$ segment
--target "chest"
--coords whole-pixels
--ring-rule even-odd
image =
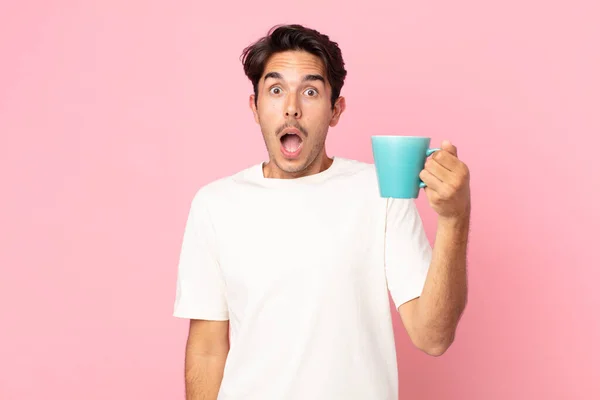
[[[217,234],[219,245],[219,262],[228,287],[238,293],[262,293],[272,290],[294,290],[298,287],[337,285],[362,279],[376,267],[373,262],[383,250],[383,239],[385,209],[368,198],[354,198],[350,201],[343,196],[296,196],[287,195],[269,197],[268,203],[246,197],[245,201],[229,207],[227,215],[222,217]]]

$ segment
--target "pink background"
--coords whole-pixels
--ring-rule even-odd
[[[449,137],[472,170],[473,218],[470,251],[470,302],[454,345],[442,358],[431,358],[413,349],[402,329],[397,333],[402,399],[600,399],[599,366],[600,311],[598,241],[600,113],[600,8],[597,1],[368,1],[369,7],[313,0],[294,3],[255,1],[243,2],[161,1],[104,1],[5,1],[0,4],[0,222],[0,399],[183,399],[183,353],[188,321],[171,318],[180,243],[191,197],[201,185],[265,159],[263,140],[246,103],[251,90],[238,58],[244,47],[277,23],[298,22],[320,29],[340,43],[350,73],[344,90],[348,106],[339,126],[330,131],[329,153],[371,162],[369,135],[379,133],[430,135],[435,143]],[[435,234],[435,216],[422,196],[418,202],[430,239]]]

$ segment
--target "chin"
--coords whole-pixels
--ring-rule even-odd
[[[302,171],[306,169],[307,165],[307,161],[305,157],[300,157],[293,159],[289,159],[282,156],[276,159],[276,163],[280,170],[287,173],[297,173]]]

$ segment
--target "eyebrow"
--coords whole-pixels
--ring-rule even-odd
[[[325,83],[325,81],[324,77],[318,74],[310,74],[303,77],[303,82],[310,81],[320,81],[323,83]]]
[[[304,76],[302,80],[303,82],[312,81],[320,81],[324,83],[325,83],[325,80],[323,76],[318,74],[309,74]],[[277,79],[283,80],[283,77],[280,73],[276,72],[270,72],[265,75],[264,80],[266,81],[268,78]]]

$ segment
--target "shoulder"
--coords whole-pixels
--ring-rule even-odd
[[[376,183],[377,181],[375,166],[373,163],[370,163],[353,159],[346,158],[336,157],[336,162],[338,163],[337,174],[340,176],[344,176],[353,178],[359,180],[363,180],[366,182]]]
[[[353,192],[362,194],[355,199],[369,199],[377,202],[381,201],[379,194],[379,189],[375,164],[357,160],[343,158],[338,160],[338,166],[336,172],[336,178],[344,182],[351,187]]]
[[[195,192],[192,198],[192,208],[202,208],[206,210],[217,208],[225,199],[235,195],[234,191],[241,185],[252,183],[252,174],[256,173],[257,166],[253,165],[231,174],[223,176],[208,182],[198,188]]]
[[[401,220],[413,216],[418,215],[418,211],[416,206],[415,199],[385,198],[380,197],[376,169],[374,163],[370,163],[351,159],[341,159],[339,171],[342,176],[345,175],[354,180],[353,185],[367,193],[377,202],[387,208],[388,218]]]

